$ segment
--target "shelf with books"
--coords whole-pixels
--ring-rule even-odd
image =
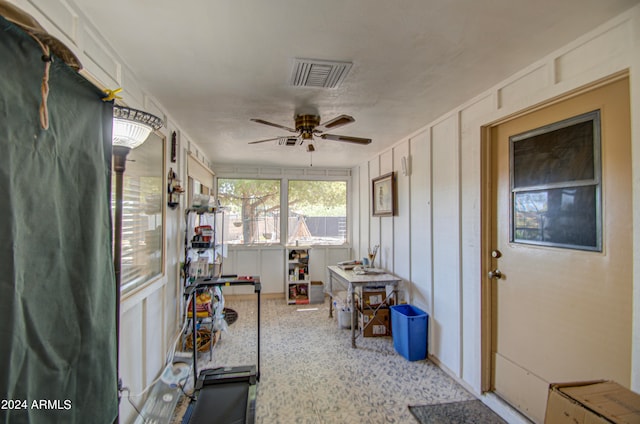
[[[286,284],[285,291],[288,304],[309,304],[310,287],[309,264],[309,256],[310,248],[296,246],[294,247],[287,247],[286,252]]]

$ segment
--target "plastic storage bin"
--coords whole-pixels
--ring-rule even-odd
[[[337,310],[338,318],[338,324],[339,328],[344,329],[350,329],[351,327],[351,319],[352,313],[350,310],[346,310],[340,309],[341,310]]]
[[[322,281],[311,281],[310,296],[310,303],[314,304],[319,303],[324,303],[324,285]]]
[[[403,304],[399,305],[391,306],[391,323],[394,348],[401,355],[410,361],[424,360],[427,356],[428,315],[427,313],[412,305]]]

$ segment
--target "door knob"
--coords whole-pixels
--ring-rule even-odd
[[[493,270],[488,273],[488,277],[491,279],[499,279],[503,278],[503,275],[499,269],[494,269],[496,270]]]

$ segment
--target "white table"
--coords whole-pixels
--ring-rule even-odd
[[[351,326],[352,348],[356,348],[356,333],[355,329],[356,325],[357,313],[355,299],[355,289],[358,287],[380,287],[393,286],[392,295],[397,304],[397,299],[398,285],[402,279],[381,269],[367,269],[371,272],[367,274],[357,274],[352,270],[345,270],[337,266],[328,266],[329,276],[329,286],[327,292],[331,298],[329,309],[329,316],[333,318],[333,307],[334,283],[338,284],[342,287],[347,290],[351,298],[351,307],[352,311],[351,318]],[[388,300],[386,298],[383,304]]]

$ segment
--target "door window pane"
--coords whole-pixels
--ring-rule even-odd
[[[510,138],[512,206],[511,223],[511,238],[513,242],[545,245],[586,250],[601,250],[600,157],[600,111],[594,111]]]
[[[595,249],[598,245],[597,235],[596,204],[596,186],[583,186],[580,187],[519,192],[515,194],[514,210],[515,216],[515,239],[519,241],[541,242],[566,247],[586,247]]]
[[[595,175],[594,166],[594,133],[593,119],[572,125],[522,139],[513,143],[514,183],[514,187],[536,186],[570,181],[593,180]]]

